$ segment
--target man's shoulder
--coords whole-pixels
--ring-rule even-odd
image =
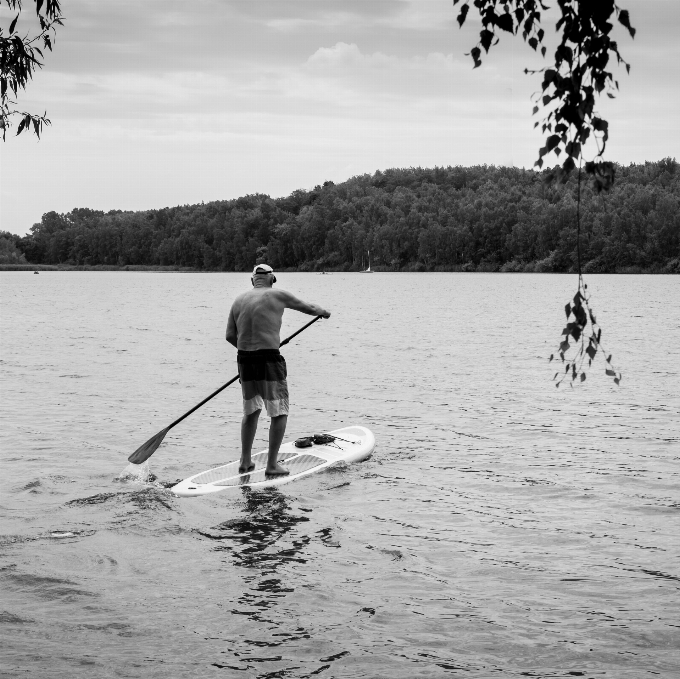
[[[269,292],[275,294],[276,296],[283,297],[290,297],[291,293],[286,290],[278,288],[271,288],[270,287]]]
[[[236,296],[232,304],[232,309],[237,308],[243,300],[245,298],[244,297],[249,293],[245,292]]]

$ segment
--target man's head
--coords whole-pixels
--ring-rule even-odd
[[[256,281],[260,284],[266,284],[270,286],[274,284],[277,280],[274,274],[272,267],[266,264],[256,264],[252,274],[251,281],[255,286]]]

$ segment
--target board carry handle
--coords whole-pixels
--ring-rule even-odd
[[[134,464],[141,464],[149,458],[158,448],[162,442],[168,431],[178,424],[226,388],[240,378],[238,374],[169,425],[147,441],[128,457],[128,461]],[[317,316],[280,343],[280,347],[286,345],[295,337],[321,318],[323,316]]]

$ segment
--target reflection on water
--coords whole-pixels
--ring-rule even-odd
[[[296,591],[292,581],[280,572],[281,568],[292,563],[306,564],[305,549],[311,538],[303,533],[294,533],[294,529],[310,521],[310,517],[295,512],[285,494],[276,489],[254,491],[242,489],[244,503],[239,516],[225,521],[207,532],[197,531],[204,537],[217,542],[213,549],[217,552],[229,554],[229,563],[246,570],[242,579],[247,588],[237,599],[230,614],[243,617],[264,631],[254,638],[252,633],[237,635],[238,651],[233,652],[234,660],[238,665],[216,665],[220,667],[244,670],[254,667],[250,663],[276,663],[284,659],[281,655],[261,656],[261,649],[273,648],[311,637],[304,627],[295,626],[290,615],[291,607],[286,605],[286,596]],[[269,670],[263,676],[278,676]]]
[[[290,438],[361,422],[375,431],[378,445],[372,459],[265,491],[234,487],[201,499],[179,499],[166,489],[177,480],[238,458],[241,404],[238,388],[225,391],[171,431],[140,478],[119,478],[131,451],[235,374],[233,349],[224,342],[226,311],[249,278],[235,275],[45,274],[37,277],[1,273],[3,402],[0,414],[0,588],[1,676],[32,675],[60,679],[103,677],[395,677],[603,677],[607,679],[675,678],[680,675],[678,598],[678,497],[680,284],[673,277],[589,277],[601,321],[626,379],[620,389],[594,371],[577,391],[555,390],[547,360],[564,319],[561,301],[574,295],[570,276],[431,274],[315,277],[282,273],[280,286],[332,308],[332,319],[316,324],[285,348],[291,392]],[[284,335],[300,327],[305,319],[293,314],[285,320]],[[266,448],[267,426],[258,431],[257,448]],[[629,308],[645,309],[645,317],[630,316]]]
[[[308,516],[292,514],[288,498],[278,488],[254,492],[246,488],[243,491],[245,502],[241,517],[228,520],[212,529],[209,533],[198,533],[212,540],[229,542],[215,547],[215,551],[229,551],[235,565],[256,570],[258,574],[265,576],[275,574],[282,564],[291,562],[306,563],[305,559],[300,556],[310,539],[294,540],[284,548],[279,547],[292,529],[303,523],[310,521]]]

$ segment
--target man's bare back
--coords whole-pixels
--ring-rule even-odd
[[[257,274],[252,277],[254,288],[238,296],[232,306],[229,316],[226,334],[226,339],[240,350],[247,351],[255,351],[263,349],[278,349],[280,344],[280,331],[284,310],[287,308],[311,315],[317,315],[328,319],[331,313],[317,305],[306,303],[287,291],[272,289],[272,273]]]
[[[329,318],[331,313],[317,305],[304,302],[286,291],[271,288],[276,279],[272,269],[266,265],[259,265],[254,268],[252,279],[253,289],[238,296],[231,307],[226,332],[226,340],[238,349],[239,372],[244,400],[244,414],[241,427],[242,450],[239,471],[243,473],[254,470],[251,453],[260,413],[264,406],[272,419],[269,435],[269,446],[266,475],[287,475],[289,471],[277,463],[278,453],[286,428],[288,409],[288,396],[285,361],[279,354],[280,332],[284,310],[288,308],[312,315]]]

